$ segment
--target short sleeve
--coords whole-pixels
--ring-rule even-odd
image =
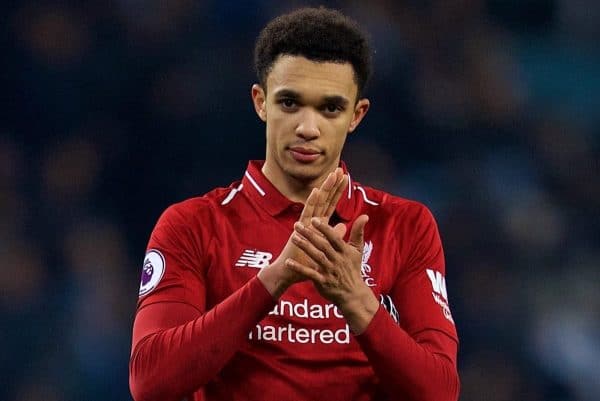
[[[194,229],[194,219],[190,218],[190,211],[178,203],[170,207],[162,214],[151,234],[144,259],[141,273],[138,309],[150,304],[160,302],[180,302],[189,304],[203,313],[205,309],[205,286],[204,282],[200,238],[198,231]]]
[[[427,208],[419,203],[417,208],[410,220],[403,238],[411,239],[410,244],[404,248],[407,253],[400,259],[405,262],[391,292],[396,304],[401,325],[409,334],[414,335],[424,330],[432,329],[443,332],[458,342],[456,330],[450,308],[446,284],[446,274],[444,254],[438,228],[433,216]]]

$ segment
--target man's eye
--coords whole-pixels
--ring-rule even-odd
[[[291,99],[283,99],[281,102],[282,105],[286,108],[291,108],[295,106],[295,101]]]
[[[342,108],[339,106],[335,104],[326,104],[324,108],[325,111],[330,114],[337,113],[342,111]]]

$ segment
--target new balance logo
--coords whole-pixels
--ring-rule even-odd
[[[244,267],[244,266],[256,268],[263,268],[268,266],[273,256],[271,253],[267,252],[258,251],[247,249],[242,254],[234,266],[240,267]]]

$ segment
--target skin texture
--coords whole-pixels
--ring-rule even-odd
[[[361,333],[368,325],[380,304],[360,276],[361,255],[364,244],[364,227],[368,219],[364,214],[353,223],[348,243],[342,239],[346,229],[343,223],[333,228],[327,224],[348,181],[337,168],[347,135],[355,130],[369,109],[369,99],[357,99],[358,90],[350,63],[315,62],[300,56],[283,55],[276,60],[266,80],[266,89],[257,84],[252,87],[252,97],[257,116],[266,123],[267,148],[263,172],[279,191],[291,200],[305,203],[305,207],[292,235],[278,259],[259,273],[258,277],[273,296],[278,297],[294,282],[311,279],[321,294],[339,307],[354,333]]]

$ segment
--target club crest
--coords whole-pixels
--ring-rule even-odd
[[[370,287],[376,286],[375,280],[370,276],[372,269],[371,265],[368,262],[371,255],[373,249],[373,245],[372,241],[367,241],[364,245],[362,257],[361,270],[361,275],[366,284]]]

